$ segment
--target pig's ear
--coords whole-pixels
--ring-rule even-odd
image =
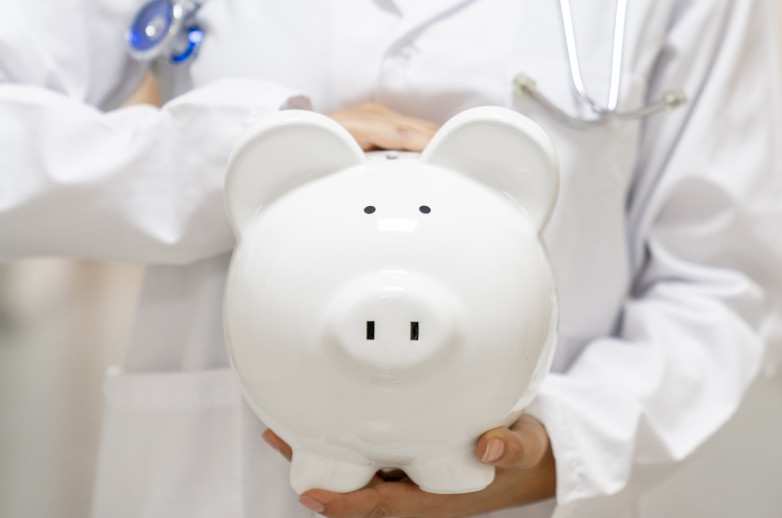
[[[557,198],[559,186],[559,172],[557,159],[550,140],[544,131],[529,119],[513,111],[497,107],[481,107],[471,109],[458,114],[443,125],[422,154],[421,160],[429,164],[453,170],[470,177],[504,194],[524,210],[536,226],[538,232],[542,232],[550,218]]]
[[[313,112],[301,110],[283,110],[269,115],[259,120],[245,132],[233,150],[228,163],[225,184],[225,200],[230,221],[237,238],[245,222],[257,211],[279,196],[308,182],[346,168],[364,163],[366,159],[362,150],[348,132],[331,118]]]

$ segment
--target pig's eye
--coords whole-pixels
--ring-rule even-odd
[[[376,208],[375,207],[370,205],[371,206],[367,206],[364,208],[364,212],[367,214],[373,214],[376,210]]]
[[[424,214],[428,214],[431,212],[431,208],[429,206],[423,205],[419,207],[419,211]]]

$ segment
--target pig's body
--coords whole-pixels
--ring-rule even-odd
[[[539,235],[541,227],[515,200],[487,183],[424,157],[420,158],[359,160],[340,169],[284,187],[241,223],[226,292],[226,329],[232,360],[252,408],[295,450],[290,482],[299,493],[316,486],[340,492],[361,488],[380,467],[400,467],[421,487],[432,492],[462,492],[480,490],[493,480],[493,469],[474,459],[474,440],[489,428],[510,424],[532,397],[549,364],[555,338],[556,306],[553,279]]]

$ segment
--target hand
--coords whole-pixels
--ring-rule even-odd
[[[334,112],[330,116],[348,130],[360,145],[363,150],[384,149],[406,150],[419,152],[424,149],[439,128],[437,124],[424,120],[404,115],[378,104],[362,104],[355,108]]]
[[[540,422],[529,416],[523,416],[509,428],[499,428],[487,432],[479,439],[475,454],[480,461],[497,467],[495,481],[483,491],[451,495],[425,493],[399,471],[388,475],[377,474],[365,488],[344,495],[317,489],[307,491],[300,496],[299,502],[308,508],[329,518],[381,518],[386,517],[409,518],[463,518],[498,510],[522,505],[553,497],[556,485],[555,462],[545,429]],[[267,443],[290,461],[292,453],[291,448],[269,429],[263,435]]]

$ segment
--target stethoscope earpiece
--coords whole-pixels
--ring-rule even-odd
[[[192,58],[200,46],[204,35],[199,26],[193,25],[187,29],[186,47],[177,53],[172,53],[170,58],[173,63],[178,64],[186,62],[191,58]]]
[[[196,53],[203,39],[203,31],[193,21],[195,14],[201,6],[202,1],[188,0],[150,0],[139,11],[133,20],[126,34],[126,40],[129,53],[136,59],[144,61],[152,60],[162,56],[167,58],[172,64],[182,64],[188,62]]]

